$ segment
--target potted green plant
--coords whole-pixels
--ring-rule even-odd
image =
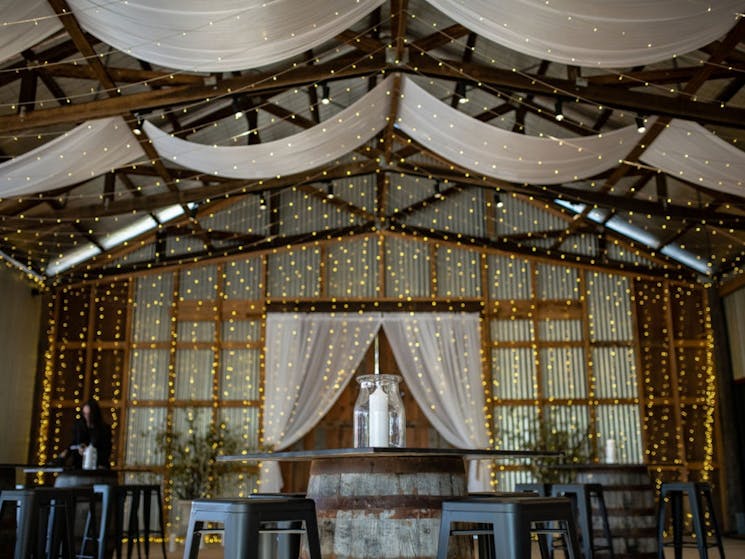
[[[557,452],[562,452],[562,455],[537,458],[530,462],[530,469],[537,482],[545,483],[566,483],[571,481],[572,473],[570,469],[562,466],[572,464],[591,463],[593,459],[589,430],[569,430],[559,427],[546,419],[541,419],[530,437],[529,450],[541,450]]]
[[[225,424],[211,426],[206,431],[196,428],[194,416],[190,413],[187,418],[187,429],[183,432],[179,432],[164,430],[157,433],[156,438],[160,452],[164,452],[174,517],[170,519],[177,535],[184,535],[188,517],[191,500],[216,495],[220,490],[221,477],[216,459],[219,455],[236,453],[240,444],[240,438],[230,432]]]

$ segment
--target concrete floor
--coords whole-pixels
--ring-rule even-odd
[[[725,538],[724,541],[725,552],[727,559],[745,559],[745,538]],[[208,544],[199,552],[199,559],[223,559],[223,548],[218,544]],[[167,555],[168,559],[181,559],[183,556],[183,545],[177,545],[175,550]],[[696,549],[685,548],[683,555],[683,559],[698,559],[698,553]],[[714,547],[709,552],[710,559],[719,559],[718,552]],[[674,559],[674,554],[673,549],[665,549],[665,558]],[[534,547],[533,557],[539,559],[540,555],[538,551],[537,544]],[[158,559],[160,554],[151,552],[151,557]],[[555,557],[563,559],[561,554],[557,553]]]

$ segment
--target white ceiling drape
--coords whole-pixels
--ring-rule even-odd
[[[612,67],[626,67],[653,63],[690,52],[724,35],[736,22],[738,12],[742,14],[745,4],[742,0],[654,0],[627,0],[622,2],[603,0],[498,0],[427,0],[430,4],[469,29],[506,47],[535,57],[573,65]]]
[[[248,69],[280,61],[301,53],[328,40],[351,26],[384,2],[379,0],[216,0],[207,4],[198,0],[130,0],[126,2],[101,2],[97,0],[69,0],[70,6],[84,29],[111,46],[154,64],[186,71],[227,71]],[[724,35],[736,23],[737,13],[745,12],[745,0],[659,0],[631,0],[624,2],[569,0],[426,0],[433,6],[464,26],[508,48],[540,58],[575,65],[610,67],[625,67],[653,63],[690,52]],[[62,26],[55,17],[39,21],[30,32],[27,25],[4,26],[0,45],[0,59],[16,54]],[[54,13],[41,1],[3,0],[0,4],[4,22],[16,22]]]
[[[410,80],[405,78],[402,84],[403,97],[399,104],[397,127],[425,147],[452,162],[481,174],[508,181],[533,184],[554,184],[587,178],[612,168],[631,151],[640,136],[634,126],[628,126],[609,133],[568,139],[544,138],[524,135],[500,129],[478,120],[443,103]]]
[[[638,138],[636,128],[632,126],[605,134],[562,140],[527,136],[503,130],[477,120],[450,107],[418,86],[409,77],[401,76],[402,87],[396,127],[430,150],[461,166],[492,177],[515,182],[537,184],[553,184],[590,177],[613,167],[631,150]],[[256,145],[232,146],[209,146],[174,138],[146,121],[145,129],[160,155],[186,168],[225,177],[245,179],[266,178],[306,171],[339,158],[375,136],[386,124],[390,107],[391,76],[334,118],[285,139]]]
[[[95,0],[67,0],[82,27],[102,41],[137,58],[166,67],[190,71],[216,72],[248,69],[281,61],[303,52],[334,37],[382,4],[384,0],[231,0],[129,0],[125,2],[102,2]]]
[[[697,123],[674,119],[663,131],[643,154],[640,158],[642,162],[660,169],[674,177],[718,191],[739,196],[745,195],[745,152],[715,135]]]
[[[209,146],[179,139],[167,134],[148,122],[144,122],[144,129],[159,154],[166,159],[187,168],[219,176],[243,179],[265,178],[302,172],[331,162],[349,153],[372,138],[385,127],[390,105],[390,77],[373,90],[327,121],[299,133],[280,140],[254,145],[230,146]]]
[[[62,25],[55,13],[46,0],[0,0],[0,30],[0,62],[5,60],[40,42],[62,28]]]
[[[49,142],[13,159],[0,164],[0,198],[47,191],[83,182],[144,157],[144,152],[136,138],[120,116],[86,122]]]
[[[502,180],[528,184],[555,184],[587,178],[612,168],[629,152],[640,138],[634,126],[599,135],[564,139],[533,137],[500,129],[477,120],[452,108],[421,88],[403,75],[396,127],[430,151],[466,169]],[[329,120],[292,136],[263,144],[235,146],[210,146],[174,138],[146,121],[145,129],[155,148],[163,158],[195,171],[231,178],[258,179],[307,171],[342,158],[375,136],[386,125],[390,108],[391,76],[370,92]],[[0,198],[52,190],[81,182],[144,157],[141,147],[122,119],[117,117],[87,122],[46,144],[0,165]],[[688,121],[673,120],[640,158],[644,164],[656,167],[677,178],[730,194],[742,195],[745,172],[745,152],[723,140],[699,125]]]

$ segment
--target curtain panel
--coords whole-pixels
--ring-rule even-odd
[[[406,384],[427,418],[451,445],[466,448],[488,448],[490,443],[484,412],[484,396],[482,383],[479,317],[473,314],[419,313],[414,315],[400,313],[384,314],[374,313],[362,315],[309,313],[305,314],[269,313],[267,317],[265,394],[263,435],[264,445],[275,452],[287,448],[304,436],[323,418],[347,386],[381,326],[385,329]],[[260,466],[261,492],[276,492],[282,488],[281,473],[277,462],[267,461]],[[489,475],[474,463],[469,473],[469,490],[483,490],[489,486]]]

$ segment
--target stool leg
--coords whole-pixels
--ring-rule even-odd
[[[438,540],[437,555],[437,559],[447,559],[448,546],[450,534],[450,514],[446,511],[442,511]]]
[[[108,542],[107,537],[111,504],[111,496],[112,488],[109,486],[104,486],[99,490],[102,496],[101,509],[101,516],[99,529],[97,555],[97,559],[104,559],[107,551]]]
[[[601,516],[602,526],[604,537],[606,540],[610,559],[615,559],[613,548],[613,544],[612,535],[610,529],[607,508],[605,503],[604,496],[601,490],[596,496],[598,503]]]
[[[161,538],[161,546],[162,554],[164,559],[166,558],[165,530],[163,518],[163,514],[162,497],[159,489],[156,494],[156,498],[158,510],[159,525]]]
[[[79,556],[85,556],[89,541],[98,541],[97,537],[91,535],[96,532],[95,519],[96,514],[95,503],[95,497],[90,500],[89,509],[86,515],[86,520],[84,526],[82,541]]]
[[[580,559],[580,547],[577,538],[577,533],[576,524],[574,518],[570,516],[567,520],[564,521],[564,525],[567,533],[566,538],[566,546],[570,559]]]
[[[28,556],[29,552],[32,547],[32,536],[38,528],[38,515],[34,513],[36,505],[36,499],[32,494],[14,503],[17,507],[15,511],[17,526],[15,552],[14,559],[24,559]]]
[[[305,519],[305,528],[309,549],[310,559],[322,559],[321,552],[319,530],[315,513],[313,514],[309,514]]]
[[[68,496],[63,501],[63,509],[64,513],[63,520],[65,526],[65,530],[63,534],[63,544],[65,551],[65,555],[71,559],[75,558],[74,528],[76,508],[76,498],[73,496]]]
[[[128,559],[131,559],[133,548],[133,541],[136,542],[137,553],[138,559],[141,559],[139,536],[139,520],[138,516],[139,510],[139,491],[135,490],[132,493],[128,526]]]
[[[151,510],[151,493],[145,490],[142,495],[143,503],[144,544],[145,552],[145,557],[149,559],[149,546],[150,532]]]
[[[657,515],[657,533],[658,555],[658,559],[664,559],[664,532],[666,517],[666,505],[664,496],[661,492],[659,499]]]
[[[190,518],[185,544],[184,555],[184,559],[196,559],[197,557],[201,536],[201,532],[204,522],[196,520],[192,521]],[[225,557],[238,557],[233,554],[228,554],[229,550],[227,542],[225,542]]]
[[[594,553],[593,530],[592,521],[591,506],[589,492],[583,490],[581,493],[576,496],[577,504],[581,526],[583,552],[585,559],[594,559]]]
[[[696,542],[700,558],[704,559],[708,559],[708,550],[706,534],[706,527],[704,521],[703,513],[700,501],[700,497],[698,491],[694,488],[689,495],[689,500],[692,516],[694,532],[696,536]]]
[[[116,536],[115,548],[117,559],[122,559],[123,555],[122,545],[123,535],[124,513],[124,509],[126,498],[126,492],[122,490],[116,490],[116,499],[114,519],[115,525],[115,538]]]
[[[673,538],[675,559],[682,559],[683,529],[683,519],[682,498],[682,494],[678,491],[671,493],[670,497],[672,506],[673,534]]]
[[[717,544],[716,543],[721,559],[725,557],[722,539],[716,514],[715,513],[714,505],[712,495],[710,491],[706,489],[704,495],[712,523],[714,534]]]

